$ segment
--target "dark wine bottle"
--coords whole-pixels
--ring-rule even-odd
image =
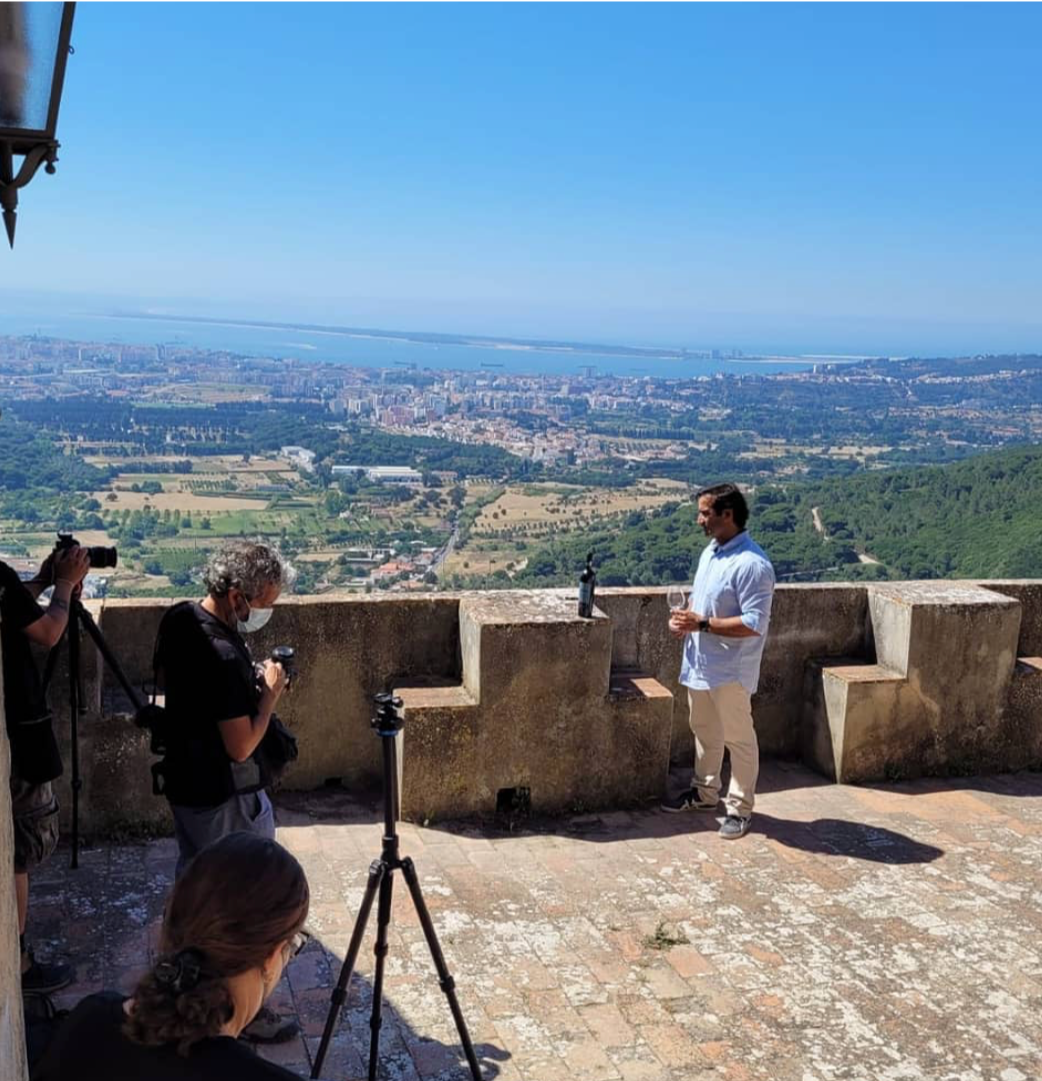
[[[596,575],[592,565],[593,552],[587,554],[586,565],[580,577],[578,600],[578,616],[585,618],[592,618],[593,614],[596,579]]]

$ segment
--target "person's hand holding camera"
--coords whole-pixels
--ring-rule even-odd
[[[29,583],[33,585],[39,585],[43,590],[54,584],[54,553],[52,550],[42,562],[37,573]]]
[[[88,548],[79,546],[56,550],[51,554],[41,567],[41,575],[48,561],[50,561],[54,584],[58,586],[67,583],[72,589],[76,589],[83,581],[90,569],[90,554]]]
[[[282,665],[270,659],[266,659],[261,666],[262,696],[267,697],[272,707],[279,700],[288,683],[288,677]]]

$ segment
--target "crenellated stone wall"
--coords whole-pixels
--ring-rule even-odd
[[[411,816],[490,813],[513,791],[544,812],[631,802],[662,795],[670,760],[687,764],[693,754],[686,699],[677,682],[682,645],[668,634],[664,589],[618,588],[599,592],[597,619],[578,620],[572,592],[561,590],[345,598],[286,598],[252,646],[259,657],[279,643],[296,646],[302,675],[279,712],[299,737],[301,755],[286,776],[287,787],[305,789],[333,782],[353,787],[378,783],[380,747],[370,728],[371,696],[392,682],[406,700],[406,731],[402,742],[403,812]],[[1042,581],[791,585],[778,587],[754,713],[763,755],[803,758],[833,780],[862,781],[935,773],[1022,768],[1042,761]],[[168,831],[167,806],[150,792],[151,755],[110,675],[99,676],[96,652],[88,641],[83,649],[86,714],[80,722],[84,833]],[[167,601],[111,601],[91,606],[100,628],[134,683],[149,680],[154,632]],[[68,749],[66,678],[58,666],[51,698]],[[63,806],[68,816],[67,770]]]
[[[0,1078],[21,1081],[27,1076],[21,989],[20,955],[14,885],[14,837],[9,793],[10,749],[2,708],[0,708]],[[0,693],[2,693],[2,673],[0,673]]]
[[[373,695],[392,683],[405,700],[405,729],[400,741],[403,814],[416,818],[483,814],[526,806],[549,812],[622,805],[663,795],[670,760],[689,763],[692,752],[686,698],[677,682],[682,646],[668,634],[664,589],[603,589],[594,620],[579,620],[570,590],[349,598],[286,598],[254,645],[258,658],[280,643],[296,646],[302,675],[279,712],[299,737],[301,756],[286,776],[287,787],[307,789],[332,781],[354,787],[377,783],[381,748],[370,728]],[[781,586],[777,592],[754,714],[763,754],[802,758],[833,780],[863,782],[932,773],[966,773],[1042,767],[1042,581],[986,581]],[[132,724],[128,704],[89,641],[83,642],[83,713],[78,723],[82,775],[81,828],[86,835],[162,833],[171,829],[165,801],[152,795],[147,737]],[[150,681],[155,630],[168,601],[112,601],[88,606],[131,681],[140,686]],[[9,870],[0,876],[0,952],[0,1076],[25,1077],[13,895]],[[64,653],[53,676],[51,696],[68,765],[71,751]],[[9,801],[0,801],[0,861],[11,867],[12,841]],[[67,830],[70,808],[69,767],[58,786]],[[7,734],[0,732],[0,783],[7,784]]]

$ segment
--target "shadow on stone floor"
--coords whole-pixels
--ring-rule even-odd
[[[787,847],[818,855],[844,857],[879,863],[904,864],[933,862],[945,853],[941,848],[917,841],[893,829],[850,820],[823,818],[807,821],[781,818],[757,811],[754,815],[751,834],[760,834]],[[722,817],[706,814],[686,814],[668,815],[652,810],[638,812],[612,812],[572,818],[566,825],[531,823],[513,833],[481,830],[480,835],[499,840],[515,836],[565,836],[589,842],[615,843],[621,840],[658,839],[696,834],[715,835]],[[475,828],[465,825],[442,824],[434,828],[454,833],[479,835]]]
[[[769,838],[788,847],[815,854],[846,857],[880,863],[898,864],[929,863],[944,855],[944,849],[917,841],[893,830],[880,826],[830,818],[820,818],[809,822],[793,821],[759,813],[754,816],[753,828]]]
[[[595,811],[558,816],[490,816],[484,819],[452,820],[424,823],[425,829],[465,837],[483,837],[496,841],[535,836],[559,836],[609,844],[622,840],[659,839],[696,834],[714,835],[719,828],[720,816],[694,813],[666,814],[660,811],[657,797],[625,810]],[[902,864],[931,862],[944,854],[941,848],[917,841],[892,828],[839,818],[790,819],[756,810],[752,830],[786,846],[819,855],[849,857],[872,862]],[[779,793],[798,795],[801,790],[842,789],[798,764],[771,760],[761,769],[758,797]],[[335,823],[350,804],[328,805],[312,796],[307,808],[313,821]],[[674,768],[670,775],[669,792],[680,793],[690,784],[690,769]],[[721,790],[726,792],[730,769],[725,760]],[[892,786],[896,792],[914,791],[913,784]],[[960,782],[940,781],[938,790],[947,790]],[[1042,793],[1042,777],[1038,780],[1036,795]],[[351,814],[363,813],[358,803]],[[379,820],[375,810],[370,821]]]
[[[1024,798],[1036,798],[1042,795],[1042,772],[1024,770],[1014,773],[982,775],[939,777],[924,777],[907,780],[896,780],[889,782],[871,782],[858,786],[867,790],[906,796],[927,795],[949,792],[978,792],[999,797]]]

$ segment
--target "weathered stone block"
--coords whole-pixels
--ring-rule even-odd
[[[420,818],[493,813],[501,790],[526,790],[532,810],[549,812],[578,807],[601,807],[663,793],[668,766],[672,695],[649,676],[620,674],[610,683],[611,623],[600,610],[592,620],[578,618],[574,598],[564,592],[535,593],[490,593],[464,597],[459,608],[464,685],[457,688],[407,688],[401,691],[406,708],[401,801],[404,815]]]
[[[997,742],[996,753],[1001,756],[1001,769],[1042,769],[1042,656],[1019,657],[1012,675],[1004,727]]]
[[[882,666],[852,662],[847,658],[818,660],[808,664],[809,708],[804,718],[803,759],[833,781],[849,783],[887,776],[891,751],[895,746],[899,728],[905,723],[915,728],[920,710],[904,676]]]
[[[974,772],[1008,761],[1003,748],[1008,742],[1006,708],[1020,627],[1020,605],[1014,599],[959,582],[911,582],[871,586],[868,594],[877,665],[830,665],[825,661],[808,669],[810,713],[805,726],[804,749],[812,764],[837,781],[866,781],[939,772]]]
[[[1042,581],[1032,580],[985,580],[973,583],[984,589],[1012,598],[1021,604],[1021,619],[1020,634],[1017,649],[1018,655],[1022,657],[1030,657],[1042,655]]]

